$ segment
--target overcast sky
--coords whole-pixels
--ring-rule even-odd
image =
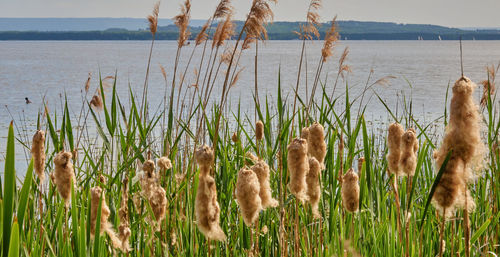
[[[500,27],[500,0],[323,0],[322,19],[327,22],[336,14],[340,20],[387,21],[401,23],[417,23],[432,24],[456,27]],[[156,0],[0,0],[0,17],[137,17],[146,17],[151,11],[152,7]],[[279,0],[277,5],[272,4],[275,15],[275,21],[292,21],[303,20],[310,0]],[[210,16],[218,0],[192,0],[192,19],[205,19]],[[177,14],[181,0],[163,0],[160,9],[160,18],[170,18]],[[236,19],[244,19],[252,0],[232,0],[236,10]]]

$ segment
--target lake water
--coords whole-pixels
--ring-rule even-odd
[[[142,90],[150,44],[146,41],[0,41],[0,163],[2,172],[8,123],[13,119],[20,125],[22,119],[27,125],[28,133],[31,137],[36,125],[37,114],[43,104],[42,100],[45,95],[50,110],[60,109],[60,98],[66,93],[73,112],[77,115],[81,107],[82,91],[90,71],[92,76],[91,91],[97,87],[99,70],[103,77],[117,73],[117,88],[120,95],[126,98],[129,84],[137,95]],[[328,75],[327,89],[331,90],[338,66],[338,59],[344,48],[349,46],[350,52],[346,62],[351,68],[353,72],[346,77],[352,97],[360,94],[372,69],[371,83],[384,76],[396,76],[389,85],[375,86],[374,90],[395,110],[401,95],[412,95],[414,110],[419,119],[432,120],[442,115],[443,111],[446,89],[449,83],[453,83],[460,75],[459,45],[457,41],[340,41],[335,48],[334,57],[323,67],[322,80]],[[295,86],[297,69],[300,56],[301,41],[269,41],[259,47],[259,95],[275,97],[277,88],[278,72],[281,66],[281,81],[284,92],[290,94]],[[464,73],[476,82],[486,79],[485,65],[496,64],[500,62],[500,41],[463,41]],[[157,106],[162,100],[165,87],[159,64],[163,65],[167,72],[168,79],[171,79],[177,44],[172,41],[156,41],[153,52],[149,85],[151,106]],[[253,74],[254,50],[247,50],[241,55],[240,66],[245,68],[238,82],[229,95],[233,103],[241,99],[243,106],[253,106],[244,104],[252,99],[254,83]],[[309,85],[312,81],[321,51],[322,42],[310,42],[307,46],[308,73]],[[387,120],[388,114],[377,98],[371,98],[366,118]],[[194,65],[199,63],[201,47],[195,53],[191,66],[186,73],[186,86],[194,82]],[[182,49],[180,71],[184,71],[185,64],[193,48],[193,44]],[[340,81],[335,95],[341,94],[346,82]],[[33,103],[26,106],[24,98],[29,98]],[[215,87],[214,96],[219,96],[220,88]],[[302,83],[300,91],[302,95],[306,83]],[[18,155],[19,161],[24,161],[25,155]],[[374,91],[370,91],[365,99],[369,99]]]

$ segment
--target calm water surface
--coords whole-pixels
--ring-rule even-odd
[[[8,123],[14,118],[20,128],[25,122],[30,137],[35,128],[37,114],[45,98],[51,110],[60,109],[61,98],[65,93],[76,118],[82,103],[82,91],[89,72],[93,75],[91,89],[97,88],[99,70],[103,77],[117,73],[117,90],[124,100],[127,96],[129,84],[135,93],[140,94],[143,85],[150,42],[144,41],[0,41],[0,164],[3,168]],[[322,80],[327,79],[327,90],[332,90],[340,55],[345,47],[349,47],[350,52],[346,63],[352,68],[352,73],[346,77],[346,81],[340,81],[335,95],[341,95],[348,81],[351,98],[359,95],[372,71],[370,84],[384,76],[395,76],[390,85],[380,85],[373,88],[388,104],[391,109],[401,109],[398,103],[403,95],[412,96],[414,112],[420,120],[430,120],[440,117],[443,113],[446,89],[449,83],[453,83],[460,75],[460,62],[458,41],[340,41],[336,47],[334,57],[323,67]],[[281,67],[281,81],[284,92],[290,95],[295,86],[301,43],[297,41],[270,41],[259,47],[259,91],[261,98],[266,95],[272,98],[276,95],[278,72]],[[464,71],[473,81],[478,82],[486,78],[485,68],[486,64],[497,64],[500,60],[500,41],[464,41],[463,45],[464,51]],[[153,53],[150,77],[150,106],[156,106],[162,101],[165,85],[159,66],[163,64],[171,80],[177,43],[172,41],[156,41]],[[245,69],[237,84],[229,94],[233,104],[240,100],[244,106],[252,106],[254,50],[243,53],[240,63]],[[322,46],[321,42],[312,42],[307,45],[308,74],[309,86],[312,82]],[[388,114],[377,98],[370,98],[374,91],[369,91],[365,100],[370,100],[366,118],[372,120],[388,120]],[[196,51],[186,77],[186,86],[194,82],[194,64],[199,64],[201,48]],[[182,50],[180,70],[184,71],[185,64],[193,48],[192,44]],[[30,98],[33,104],[25,105],[24,97]],[[18,160],[24,162],[25,155],[18,153]],[[305,79],[301,87],[301,95],[305,94]],[[220,96],[220,88],[215,88],[214,96]],[[244,110],[253,115],[253,110]]]

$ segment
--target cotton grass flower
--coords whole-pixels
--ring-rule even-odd
[[[402,137],[405,132],[403,127],[398,123],[391,123],[388,129],[388,135],[387,139],[388,143],[388,150],[389,152],[386,157],[388,162],[388,169],[390,174],[394,174],[398,176],[405,174],[402,172],[400,160],[401,160],[401,145]]]
[[[260,185],[259,180],[256,174],[250,169],[243,168],[239,171],[238,176],[236,187],[236,195],[237,201],[241,211],[243,219],[245,223],[248,227],[252,227],[256,220],[258,219],[259,213],[262,210],[261,199],[259,195],[260,191]]]
[[[307,189],[306,194],[307,192],[308,201],[311,205],[312,211],[314,218],[320,218],[319,208],[319,203],[321,195],[321,186],[320,182],[321,172],[320,174],[321,169],[321,165],[315,157],[310,157],[308,161],[309,161],[309,171],[306,176]]]
[[[206,174],[200,174],[195,204],[195,211],[197,222],[198,229],[210,240],[225,241],[226,237],[220,226],[219,222],[220,216],[220,209],[219,205],[217,201],[217,193],[216,188],[215,181],[210,175]]]
[[[267,163],[261,160],[251,167],[252,171],[257,175],[259,182],[260,186],[260,190],[259,194],[262,204],[262,208],[265,209],[269,207],[278,207],[278,201],[272,197],[272,193],[269,180],[270,172],[269,165],[268,167]]]
[[[306,191],[307,187],[306,180],[306,176],[309,170],[309,164],[307,154],[308,145],[306,139],[296,138],[287,146],[288,154],[287,163],[290,175],[290,180],[288,186],[291,192],[300,202],[304,202],[307,198]]]
[[[69,206],[69,201],[71,197],[71,184],[75,181],[75,177],[73,168],[73,164],[71,163],[72,153],[63,151],[58,153],[54,159],[55,169],[54,173],[51,175],[59,193],[64,200],[67,206]]]
[[[43,182],[45,177],[45,172],[44,174],[46,157],[45,152],[45,135],[44,131],[40,130],[37,130],[33,137],[32,144],[31,152],[33,157],[34,167],[35,172],[41,181]]]
[[[342,179],[342,189],[341,189],[343,205],[346,210],[350,212],[357,212],[359,207],[359,196],[360,188],[358,182],[358,176],[351,167],[344,175]]]

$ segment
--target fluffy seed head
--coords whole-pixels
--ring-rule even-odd
[[[238,204],[239,204],[243,219],[246,225],[250,227],[253,226],[254,222],[258,219],[259,213],[262,210],[261,199],[259,195],[260,189],[260,184],[257,176],[252,170],[243,168],[239,171],[238,176],[236,187],[236,196]]]
[[[73,169],[73,164],[71,163],[72,153],[63,151],[58,153],[54,159],[55,169],[53,176],[53,181],[56,185],[57,189],[61,196],[65,201],[67,207],[69,205],[69,201],[71,197],[71,184],[75,181],[75,177]]]
[[[41,181],[43,181],[45,176],[44,173],[46,157],[45,152],[45,135],[44,131],[41,130],[37,130],[33,137],[32,144],[31,152],[33,157],[34,167],[36,173]]]
[[[161,187],[160,186],[156,186],[153,191],[150,198],[149,197],[149,202],[153,211],[157,224],[160,224],[163,219],[165,218],[167,202],[165,190]]]
[[[320,218],[319,208],[318,207],[321,195],[321,186],[320,182],[321,172],[320,174],[321,169],[321,165],[315,157],[310,157],[308,161],[309,161],[309,171],[306,176],[307,190],[306,192],[308,197],[308,201],[311,205],[314,218]]]
[[[308,151],[309,155],[316,158],[316,159],[320,164],[322,169],[324,169],[324,161],[326,154],[326,146],[324,133],[324,129],[322,125],[316,122],[315,123],[311,125],[308,129],[309,133],[308,138]]]
[[[301,131],[301,135],[299,136],[303,139],[308,140],[310,132],[309,129],[309,127],[304,127]]]
[[[265,209],[269,207],[278,207],[278,201],[272,198],[272,193],[269,180],[270,172],[269,165],[268,167],[267,163],[261,160],[251,167],[252,171],[257,175],[259,182],[260,186],[260,190],[259,195],[261,199],[262,204],[262,208]]]
[[[290,180],[288,186],[291,192],[299,201],[303,202],[307,199],[306,190],[307,186],[306,181],[306,176],[309,170],[309,163],[307,157],[307,140],[299,138],[295,138],[288,146],[288,154],[287,163],[290,174]]]
[[[403,127],[398,123],[391,123],[388,129],[388,135],[387,139],[388,143],[388,153],[386,157],[388,162],[388,169],[390,174],[403,175],[400,163],[401,151],[401,145],[402,137],[405,132]]]
[[[168,170],[172,168],[172,164],[170,159],[168,157],[164,156],[159,159],[158,158],[157,164],[160,169],[164,170]]]
[[[417,153],[419,145],[417,137],[415,132],[413,129],[409,129],[402,135],[402,143],[401,150],[402,148],[401,162],[402,170],[405,175],[410,176],[414,176],[417,163]]]
[[[100,201],[101,203],[100,226],[100,230],[101,234],[105,232],[110,237],[113,247],[117,249],[121,249],[122,243],[116,234],[112,227],[112,224],[107,221],[110,215],[110,210],[106,202],[103,190],[98,186],[95,187],[91,188],[91,215],[90,224],[91,228],[90,231],[92,238],[95,236],[97,219],[98,209]]]
[[[92,98],[90,102],[90,105],[94,107],[94,108],[98,110],[102,110],[103,108],[103,102],[100,94],[95,94]]]
[[[214,152],[212,148],[206,145],[203,145],[196,150],[194,154],[196,156],[194,156],[200,168],[200,173],[203,174],[208,174],[210,171],[211,167],[214,163]]]
[[[346,210],[350,212],[357,212],[359,205],[359,194],[360,190],[358,182],[358,176],[351,167],[344,175],[342,179],[342,189],[341,189],[343,204]]]
[[[195,210],[198,228],[209,240],[225,241],[226,237],[219,224],[220,214],[220,209],[219,205],[217,201],[217,194],[215,182],[211,176],[207,174],[200,174],[199,180],[195,204]]]

